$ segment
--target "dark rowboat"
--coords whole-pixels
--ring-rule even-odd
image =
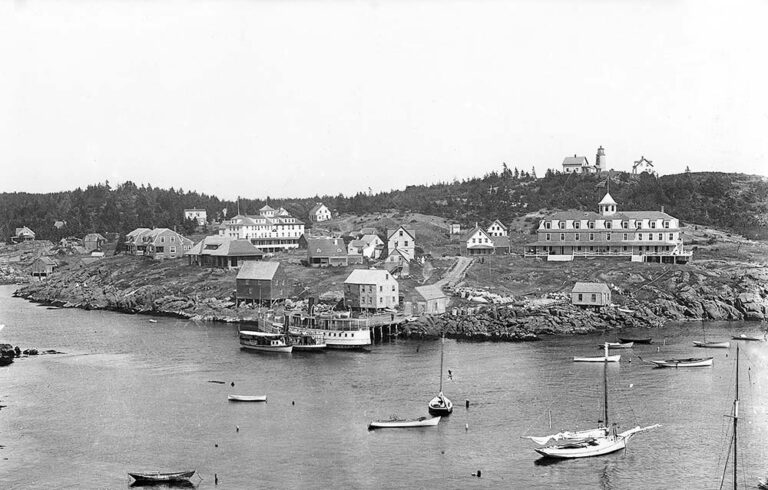
[[[747,335],[742,334],[738,336],[732,336],[733,341],[734,340],[753,341],[763,341],[763,338],[751,336],[747,336]]]
[[[174,483],[189,482],[189,479],[195,474],[195,470],[190,471],[172,472],[159,472],[155,471],[151,472],[127,472],[134,479],[136,483]]]
[[[622,343],[648,344],[652,344],[653,341],[652,338],[625,338],[619,337],[618,340]]]

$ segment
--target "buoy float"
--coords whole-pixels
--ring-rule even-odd
[[[467,398],[467,400],[465,400],[465,406],[468,410],[470,403],[470,402]]]
[[[465,424],[465,431],[469,430],[468,429],[468,424],[469,423]]]

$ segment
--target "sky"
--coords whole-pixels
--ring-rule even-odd
[[[372,1],[152,0],[0,0],[0,192],[54,192],[109,181],[111,185],[127,181],[201,192],[224,198],[305,197],[388,190],[480,176],[506,165],[543,175],[547,168],[560,169],[564,156],[586,155],[592,163],[598,146],[604,146],[609,169],[627,171],[644,155],[661,175],[690,171],[721,171],[768,175],[768,28],[768,1],[581,0],[492,1],[412,0]]]

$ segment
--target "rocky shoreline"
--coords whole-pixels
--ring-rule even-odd
[[[402,336],[431,336],[443,331],[450,337],[476,341],[533,341],[547,335],[572,335],[626,328],[648,328],[661,327],[668,321],[686,321],[733,320],[764,321],[768,316],[768,268],[745,264],[738,267],[721,267],[716,270],[707,267],[679,268],[665,277],[631,290],[614,286],[614,301],[618,305],[599,309],[588,309],[572,306],[564,293],[544,293],[538,298],[528,298],[504,304],[473,305],[456,297],[459,307],[431,322],[407,323],[401,331]],[[191,320],[236,323],[256,323],[258,311],[250,307],[237,307],[232,297],[226,296],[217,298],[206,294],[207,285],[201,284],[190,293],[175,285],[126,285],[114,280],[115,273],[104,264],[96,267],[71,269],[65,274],[55,274],[45,281],[28,284],[16,291],[16,296],[47,305],[62,307],[117,311],[122,313],[177,317]]]

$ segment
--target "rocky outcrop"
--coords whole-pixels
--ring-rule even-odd
[[[16,353],[12,345],[8,344],[0,344],[0,366],[4,366],[12,363],[15,357],[16,357]]]

